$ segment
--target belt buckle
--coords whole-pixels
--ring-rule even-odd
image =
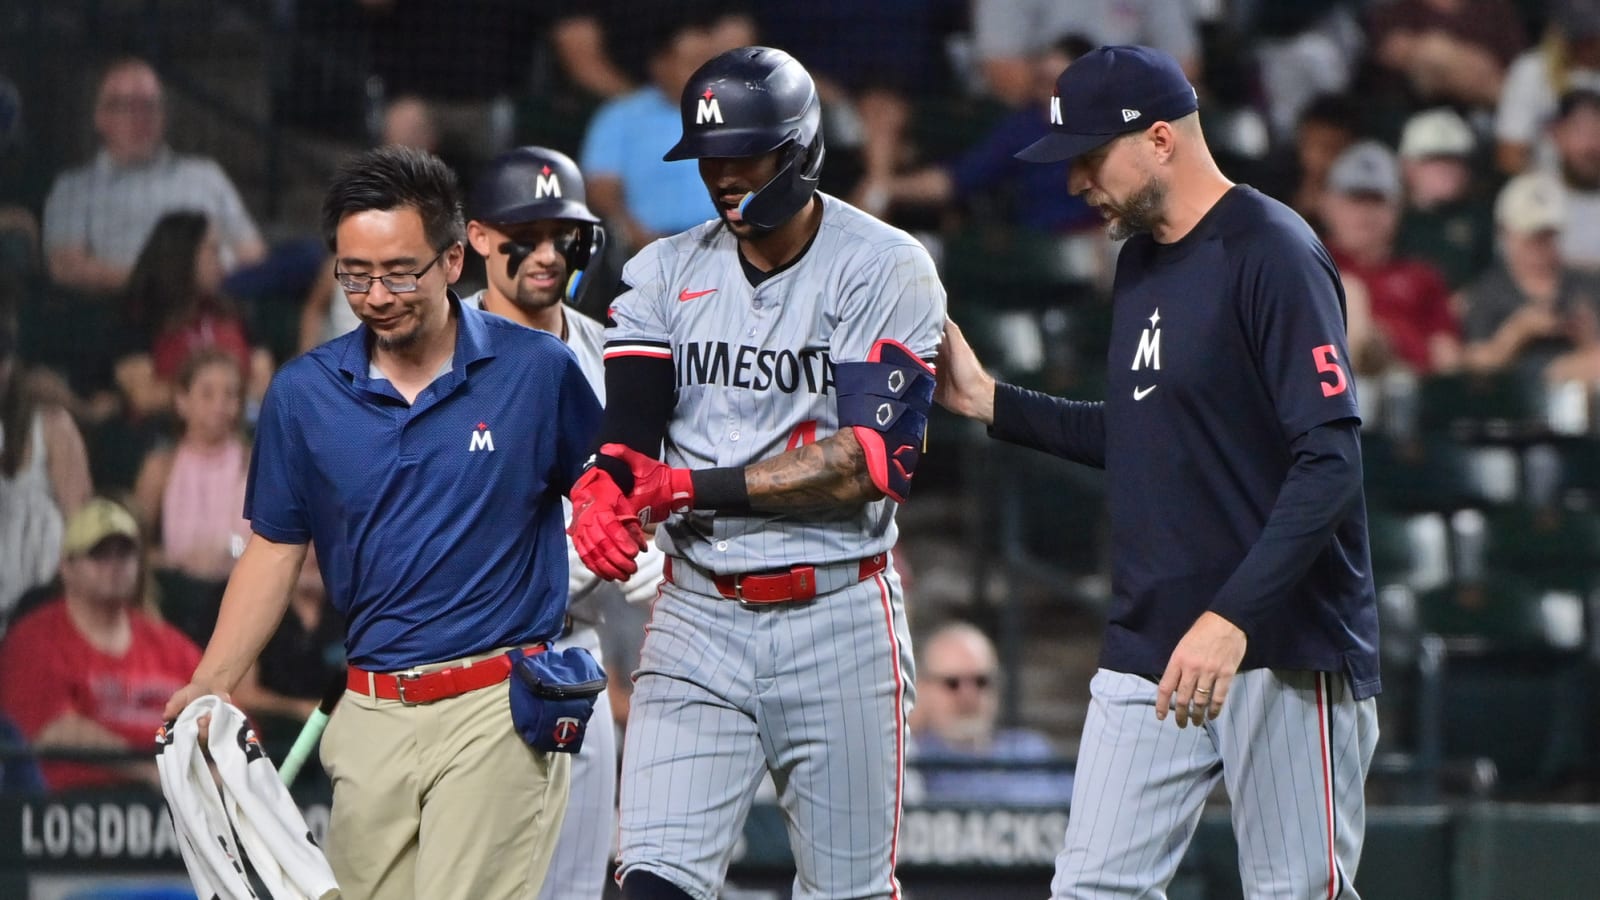
[[[419,679],[424,673],[415,668],[394,674],[398,698],[401,703],[406,706],[413,706],[422,705],[423,701],[412,701],[406,697],[406,681]]]
[[[752,610],[766,610],[781,605],[785,601],[773,601],[751,600],[745,597],[743,591],[743,583],[746,578],[751,576],[747,575],[734,575],[734,599],[741,608]]]
[[[743,582],[746,575],[735,575],[733,578],[733,599],[737,602],[740,607],[747,609],[755,609],[765,605],[747,600],[743,594]]]

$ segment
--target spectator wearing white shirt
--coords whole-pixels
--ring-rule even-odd
[[[89,164],[63,172],[52,187],[44,208],[43,245],[50,277],[59,285],[98,294],[114,293],[124,285],[134,262],[156,222],[169,211],[190,209],[204,212],[220,233],[224,264],[229,270],[265,259],[267,249],[236,188],[218,163],[208,158],[176,153],[165,142],[166,121],[162,86],[154,69],[143,60],[127,58],[112,63],[102,78],[95,103],[94,126],[102,146]]]
[[[1553,0],[1549,29],[1541,43],[1517,57],[1506,72],[1495,117],[1496,161],[1502,172],[1510,176],[1554,157],[1552,146],[1542,140],[1547,125],[1557,115],[1560,97],[1569,90],[1582,87],[1600,91],[1600,0]]]

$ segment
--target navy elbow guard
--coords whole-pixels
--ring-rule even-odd
[[[911,481],[923,449],[935,385],[934,370],[902,344],[890,339],[881,339],[874,344],[865,362],[835,363],[835,385],[840,426],[851,426],[866,455],[869,473],[875,486],[896,501],[903,502],[909,497]]]

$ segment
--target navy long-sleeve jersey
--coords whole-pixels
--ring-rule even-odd
[[[1206,610],[1215,611],[1246,631],[1249,646],[1241,666],[1345,673],[1358,700],[1380,692],[1377,613],[1362,492],[1355,385],[1348,369],[1342,290],[1332,259],[1304,221],[1287,207],[1244,185],[1229,191],[1185,237],[1168,245],[1142,234],[1127,241],[1118,261],[1108,365],[1108,399],[1103,403],[1072,402],[1003,386],[996,390],[994,436],[1106,469],[1113,552],[1113,601],[1100,665],[1118,671],[1159,675],[1181,637]]]

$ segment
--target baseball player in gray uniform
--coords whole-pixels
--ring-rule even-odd
[[[566,305],[581,300],[585,268],[604,251],[604,230],[585,204],[585,186],[576,164],[563,153],[540,147],[519,147],[497,156],[480,173],[468,202],[468,241],[486,261],[487,287],[462,301],[530,327],[559,335],[576,356],[581,370],[603,404],[604,400],[603,325]],[[539,900],[600,900],[616,830],[616,741],[608,696],[600,693],[586,738],[573,763],[569,801],[553,858]],[[601,660],[599,593],[617,588],[605,584],[582,564],[569,542],[568,630],[555,647],[581,646]],[[664,557],[653,547],[638,558],[639,568],[620,586],[629,602],[642,602],[655,597]]]
[[[886,898],[900,895],[894,871],[913,669],[899,582],[890,565],[897,504],[905,499],[921,452],[945,296],[929,256],[913,238],[815,189],[823,158],[819,100],[808,72],[782,50],[746,46],[715,57],[692,76],[681,99],[683,138],[665,158],[697,160],[718,218],[648,246],[624,267],[622,292],[611,306],[605,356],[610,403],[596,460],[573,491],[573,542],[585,564],[606,579],[632,575],[643,526],[661,523],[655,539],[667,555],[666,576],[643,645],[623,754],[619,878],[629,900],[717,896],[757,786],[770,772],[787,819],[797,868],[796,898]]]

